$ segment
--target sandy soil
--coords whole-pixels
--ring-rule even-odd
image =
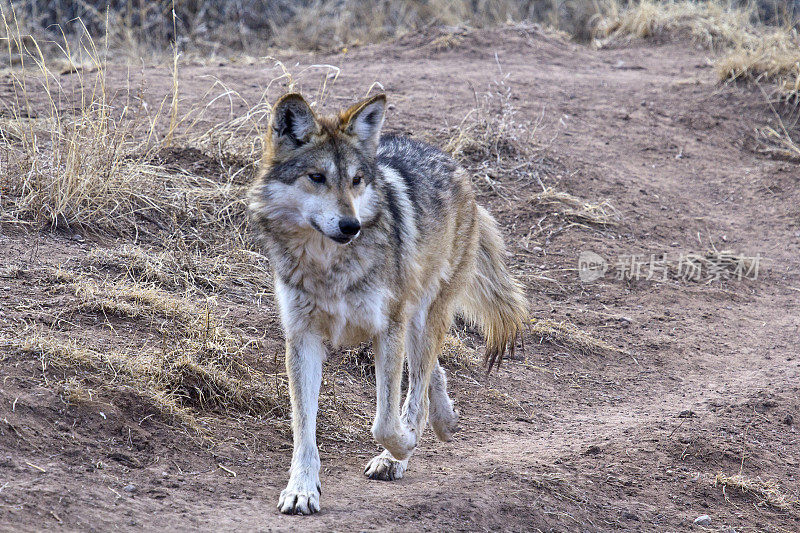
[[[538,121],[535,169],[544,184],[593,202],[608,201],[620,214],[617,226],[577,226],[528,198],[542,189],[533,176],[479,186],[481,202],[491,208],[504,228],[514,267],[526,282],[533,317],[569,322],[623,351],[582,354],[526,333],[526,360],[508,362],[493,376],[451,367],[451,387],[461,413],[461,431],[451,443],[439,443],[427,432],[404,480],[392,483],[365,480],[362,467],[377,450],[367,428],[374,401],[369,379],[344,383],[340,395],[363,420],[347,439],[321,429],[323,512],[311,517],[285,517],[274,507],[287,476],[291,443],[287,421],[215,418],[210,424],[213,443],[158,419],[124,395],[96,403],[68,404],[56,388],[46,386],[38,361],[16,353],[0,359],[0,530],[158,530],[327,531],[382,530],[681,531],[695,529],[694,518],[709,514],[713,531],[800,531],[800,446],[796,429],[800,414],[800,271],[800,166],[795,162],[769,159],[755,149],[753,129],[775,120],[758,89],[717,85],[706,52],[675,42],[595,51],[529,30],[472,31],[448,49],[432,45],[436,32],[336,54],[278,56],[288,65],[332,64],[342,68],[327,105],[340,106],[379,80],[391,99],[386,128],[444,143],[444,133],[476,106],[474,94],[492,91],[498,81],[510,88],[517,121]],[[757,280],[704,281],[619,280],[613,262],[621,255],[704,252],[714,247],[762,257]],[[63,234],[5,226],[0,234],[0,259],[36,267],[74,262],[95,247],[121,247],[126,241],[88,236],[80,243]],[[225,63],[184,66],[180,83],[187,102],[201,98],[214,76],[252,100],[276,73],[270,66]],[[35,308],[56,310],[62,298],[27,277],[0,280],[0,330],[13,333],[29,323],[47,322]],[[231,326],[267,334],[259,366],[272,372],[282,340],[272,305],[223,294],[216,300]],[[794,504],[783,510],[766,504],[760,495],[715,485],[715,476],[740,474],[775,482]],[[121,90],[129,76],[155,99],[171,87],[167,68],[149,68],[132,73],[120,65],[110,76]],[[578,253],[591,249],[612,263],[603,279],[582,284],[577,276]],[[82,335],[105,335],[101,322],[77,321]],[[467,331],[467,344],[481,341]]]

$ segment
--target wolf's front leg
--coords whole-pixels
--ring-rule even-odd
[[[320,461],[316,441],[316,422],[324,349],[321,338],[315,334],[305,333],[287,340],[286,359],[286,366],[289,384],[292,412],[292,422],[294,446],[289,481],[286,488],[281,493],[278,505],[279,510],[286,514],[311,514],[320,510],[319,502],[321,491],[319,477]]]
[[[374,438],[397,460],[405,460],[410,456],[417,444],[417,435],[414,428],[409,427],[400,417],[400,399],[406,325],[400,322],[392,322],[384,332],[377,336],[375,350],[376,388],[376,415],[372,430]]]

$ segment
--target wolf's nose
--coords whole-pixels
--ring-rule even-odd
[[[359,232],[361,225],[358,219],[351,217],[345,217],[339,220],[339,225],[340,231],[345,235],[352,236]]]

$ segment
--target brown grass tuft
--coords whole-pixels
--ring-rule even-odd
[[[776,81],[779,95],[783,98],[796,103],[800,103],[800,37],[795,29],[784,28],[775,30],[756,39],[743,39],[733,50],[716,62],[716,70],[721,81],[735,81],[739,80],[755,82],[768,81]]]
[[[725,52],[724,56],[714,62],[720,81],[775,81],[780,96],[800,103],[800,39],[789,18],[780,26],[766,26],[760,22],[756,3],[733,4],[715,1],[699,2],[684,0],[665,1],[643,0],[620,10],[618,4],[612,2],[605,17],[601,18],[595,29],[600,47],[621,44],[636,38],[660,38],[681,37],[690,39],[702,47]]]
[[[208,254],[198,250],[180,249],[181,241],[177,241],[174,250],[148,250],[141,247],[127,245],[117,249],[94,248],[88,255],[84,263],[93,267],[121,272],[131,281],[138,283],[154,283],[165,290],[197,290],[202,294],[217,293],[227,288],[228,293],[235,292],[238,287],[246,289],[249,294],[255,293],[265,297],[271,294],[270,271],[265,256],[247,249],[228,250],[223,254]]]
[[[465,345],[457,336],[449,335],[445,337],[441,353],[439,359],[442,365],[450,369],[471,370],[478,370],[483,368],[482,361],[483,357],[474,350]]]
[[[531,202],[536,205],[543,205],[556,209],[558,214],[578,225],[610,226],[618,224],[620,213],[607,201],[596,203],[589,202],[562,191],[555,191],[551,189],[546,189],[531,197]]]
[[[685,37],[709,49],[722,49],[736,46],[747,40],[758,40],[753,31],[754,10],[749,8],[740,8],[720,2],[696,2],[685,0],[658,1],[654,0],[642,0],[620,10],[619,4],[611,2],[608,14],[600,20],[596,28],[597,36],[604,39],[597,44],[602,46],[622,44],[635,38],[654,38]]]
[[[606,355],[616,353],[623,353],[621,350],[599,339],[594,338],[574,325],[566,322],[557,322],[547,319],[538,319],[534,318],[530,320],[532,325],[531,333],[541,341],[546,341],[564,348],[574,350],[584,355]]]
[[[796,162],[800,162],[800,144],[793,139],[789,131],[781,125],[780,129],[769,127],[756,128],[755,133],[755,138],[758,145],[758,151],[776,159],[781,159]]]
[[[247,343],[233,336],[207,315],[204,322],[200,317],[191,324],[195,329],[188,329],[183,325],[177,339],[160,349],[137,349],[127,352],[79,346],[77,340],[68,340],[36,333],[31,334],[11,346],[21,351],[39,356],[43,370],[52,369],[64,374],[65,387],[74,391],[96,390],[100,396],[121,388],[134,390],[160,413],[197,428],[194,416],[199,412],[239,413],[262,416],[285,415],[287,408],[285,384],[275,376],[267,376],[242,362],[241,355]],[[106,300],[104,309],[120,313],[127,312],[138,317],[165,311],[163,304],[155,304],[152,312],[136,311],[133,304],[120,305],[118,301],[112,306]],[[174,314],[174,309],[170,305],[166,312]]]
[[[785,510],[797,505],[799,500],[793,499],[778,486],[777,482],[770,480],[765,481],[758,478],[748,478],[740,474],[729,476],[719,473],[715,479],[714,486],[722,486],[723,492],[727,489],[736,489],[744,493],[753,495],[758,501],[759,506],[769,506],[778,509]]]
[[[459,125],[452,127],[445,132],[444,151],[449,153],[473,175],[476,186],[492,191],[503,196],[505,187],[512,182],[528,182],[537,171],[536,155],[543,150],[537,143],[536,136],[543,115],[535,122],[522,119],[513,100],[513,90],[502,79],[493,83],[488,92],[475,95],[476,105],[464,118]]]

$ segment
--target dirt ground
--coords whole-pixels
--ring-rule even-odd
[[[754,128],[777,122],[758,88],[718,84],[706,52],[682,43],[643,43],[597,51],[527,28],[472,31],[440,47],[436,32],[326,55],[277,55],[287,65],[331,64],[341,68],[326,104],[331,109],[363,94],[372,81],[380,82],[391,100],[385,128],[441,143],[476,105],[476,95],[507,88],[518,121],[538,122],[531,170],[521,177],[475,177],[480,199],[498,217],[512,255],[510,261],[526,285],[532,317],[568,323],[618,349],[601,352],[577,351],[554,339],[525,333],[525,360],[506,361],[500,371],[486,378],[480,370],[450,366],[451,390],[461,414],[461,430],[451,443],[439,443],[427,431],[404,479],[390,483],[365,479],[362,467],[377,450],[368,429],[375,398],[369,377],[341,381],[337,405],[357,430],[339,435],[335,418],[321,424],[323,512],[310,517],[281,516],[275,506],[286,479],[292,446],[287,418],[208,417],[207,438],[158,418],[124,394],[95,402],[69,403],[34,357],[12,352],[0,357],[0,527],[7,531],[68,530],[410,531],[700,531],[695,518],[710,515],[709,531],[800,531],[800,445],[796,428],[800,419],[800,164],[763,155],[753,137]],[[757,279],[694,281],[671,275],[666,281],[619,279],[621,255],[706,253],[714,249],[761,257]],[[76,264],[94,248],[117,249],[129,241],[87,234],[83,237],[5,224],[0,235],[0,261],[29,269]],[[221,293],[215,301],[229,326],[266,338],[253,364],[270,373],[280,366],[281,334],[272,302],[249,295]],[[275,74],[271,60],[258,63],[185,64],[181,72],[182,106],[200,100],[215,77],[253,101]],[[41,306],[53,312],[71,295],[54,294],[32,274],[0,279],[0,331],[13,334],[28,324],[48,323]],[[569,217],[530,198],[542,190],[543,185],[616,208],[615,225],[571,224]],[[140,87],[154,99],[170,91],[169,69],[118,66],[109,73],[112,85]],[[782,507],[766,501],[766,494],[720,484],[718,474],[773,482],[789,503]],[[578,277],[578,254],[593,250],[611,263],[602,279],[584,283]],[[77,338],[110,339],[106,322],[78,316],[65,330]],[[137,326],[118,322],[115,335],[137,335]],[[480,338],[464,329],[464,342],[480,351]],[[326,371],[345,363],[342,353],[332,353]],[[277,83],[270,90],[272,99],[283,90]],[[191,165],[191,153],[179,161]]]

